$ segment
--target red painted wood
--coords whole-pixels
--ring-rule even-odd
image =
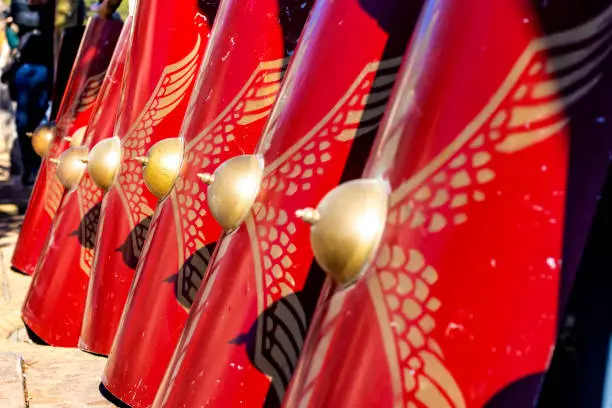
[[[116,396],[133,407],[146,407],[151,405],[177,342],[210,257],[207,246],[218,240],[222,231],[210,214],[205,196],[206,186],[196,175],[201,172],[212,172],[224,161],[237,155],[253,152],[278,94],[281,81],[313,1],[300,2],[271,0],[230,1],[223,2],[217,16],[203,64],[181,133],[185,149],[182,170],[172,194],[160,204],[151,226],[137,270],[135,280],[103,378],[103,383]],[[149,358],[153,352],[157,358]]]
[[[88,24],[58,114],[56,136],[42,164],[34,186],[22,227],[12,258],[12,266],[21,272],[32,275],[45,244],[47,236],[65,190],[55,176],[55,166],[49,162],[47,158],[56,158],[71,145],[62,138],[72,136],[74,132],[88,124],[104,75],[108,67],[122,26],[122,22],[93,18]]]
[[[528,1],[471,2],[429,1],[403,69],[389,110],[363,177],[384,179],[392,189],[387,227],[376,257],[356,284],[347,288],[330,287],[322,297],[300,363],[283,406],[292,407],[406,406],[411,407],[483,407],[495,398],[496,406],[533,406],[539,385],[528,378],[546,371],[555,342],[558,317],[564,305],[559,301],[566,194],[571,140],[584,140],[585,135],[572,127],[573,113],[599,85],[606,39],[611,31],[612,8],[599,1],[582,8],[570,0],[537,9]],[[593,211],[594,195],[585,199]]]
[[[80,340],[80,348],[94,353],[108,355],[114,339],[152,216],[158,200],[145,186],[142,176],[142,166],[135,158],[146,155],[151,146],[161,140],[178,135],[201,61],[209,39],[210,29],[217,5],[191,0],[172,1],[152,0],[139,2],[134,18],[133,41],[127,66],[120,114],[115,133],[121,140],[122,161],[116,182],[103,199],[91,276]]]
[[[250,407],[277,406],[281,400],[299,354],[313,307],[319,293],[322,277],[319,271],[311,271],[313,256],[308,243],[308,228],[295,217],[294,210],[314,205],[343,178],[359,177],[384,109],[420,6],[419,2],[393,1],[321,1],[315,4],[289,69],[277,102],[256,151],[264,160],[266,173],[252,213],[245,223],[219,243],[187,321],[185,328],[154,404],[155,407],[198,406]]]
[[[54,346],[77,347],[80,333],[100,209],[103,193],[93,182],[86,172],[82,180],[74,190],[66,192],[51,226],[48,239],[38,263],[23,309],[22,316],[25,323],[40,337],[49,344]],[[122,81],[131,34],[131,16],[125,23],[110,65],[105,77],[82,145],[90,149],[100,141],[113,136],[115,120],[118,112]]]

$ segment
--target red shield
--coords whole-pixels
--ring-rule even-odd
[[[90,20],[81,44],[69,82],[58,113],[55,138],[40,168],[12,259],[13,269],[32,275],[44,246],[47,235],[63,194],[65,190],[55,176],[55,167],[48,159],[57,157],[70,146],[70,142],[64,139],[87,126],[107,68],[109,64],[122,26],[121,22],[95,18]]]
[[[280,88],[281,81],[310,9],[311,1],[298,3],[282,0],[224,1],[217,15],[204,61],[181,134],[185,148],[182,170],[172,194],[160,204],[151,226],[137,270],[136,277],[106,368],[102,383],[116,396],[133,407],[150,406],[170,359],[212,252],[212,247],[221,234],[221,230],[210,214],[204,194],[207,186],[196,176],[200,172],[212,172],[227,158],[254,151]],[[154,360],[150,358],[152,352],[157,356]]]
[[[56,346],[77,347],[79,338],[92,259],[103,191],[95,185],[89,175],[85,174],[76,189],[65,193],[51,227],[46,245],[39,260],[22,312],[23,319],[27,326],[48,344]],[[99,141],[113,136],[115,120],[118,110],[124,67],[129,46],[132,18],[129,17],[123,29],[110,65],[100,91],[100,94],[89,123],[83,145],[90,149]]]
[[[157,200],[147,189],[142,178],[142,168],[136,157],[145,156],[150,147],[160,140],[178,135],[204,51],[208,42],[211,23],[217,8],[206,2],[184,0],[172,2],[155,0],[140,2],[134,20],[132,45],[127,66],[119,118],[116,133],[121,139],[122,161],[116,182],[103,199],[88,295],[79,345],[82,349],[104,355],[109,353],[120,319]]]
[[[466,2],[432,1],[428,3],[392,103],[363,177],[385,179],[392,189],[386,228],[381,245],[363,277],[349,288],[331,288],[322,298],[302,357],[284,404],[289,407],[348,406],[458,407],[534,406],[542,374],[547,368],[564,302],[560,300],[562,246],[568,187],[569,152],[589,139],[591,157],[600,165],[590,173],[600,183],[581,199],[584,210],[593,215],[595,194],[605,174],[607,149],[592,150],[606,135],[594,126],[595,96],[609,94],[611,88],[601,89],[602,62],[609,50],[612,10],[607,2],[580,3],[566,0],[548,8],[537,2],[503,0]],[[574,271],[567,270],[570,284]]]
[[[318,270],[310,273],[313,256],[308,244],[308,230],[295,217],[294,210],[315,203],[341,180],[355,177],[359,175],[385,107],[419,7],[416,1],[410,7],[403,1],[323,1],[314,6],[275,107],[256,151],[265,161],[265,175],[255,204],[247,221],[232,233],[221,240],[193,305],[182,336],[155,400],[154,406],[208,405],[213,406],[279,406],[297,360],[312,311],[320,290],[322,275]]]

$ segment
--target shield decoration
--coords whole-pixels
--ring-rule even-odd
[[[122,26],[122,22],[92,18],[88,24],[57,116],[54,138],[42,162],[32,193],[12,259],[12,268],[29,275],[33,273],[42,250],[52,222],[64,192],[62,185],[56,177],[56,167],[49,159],[57,159],[61,153],[72,145],[78,145],[80,140],[69,140],[75,133],[82,134],[79,130],[87,126],[98,94],[117,42]]]
[[[83,323],[79,344],[83,350],[103,355],[109,354],[128,294],[138,260],[140,256],[158,198],[148,191],[143,180],[143,169],[140,160],[155,143],[178,135],[209,37],[211,24],[215,15],[218,2],[198,2],[190,0],[169,3],[161,0],[139,2],[134,18],[132,47],[128,56],[120,113],[115,131],[121,142],[121,161],[115,182],[103,198]]]
[[[477,407],[534,406],[556,339],[557,329],[566,301],[563,295],[571,284],[576,270],[560,262],[582,251],[581,245],[564,252],[564,239],[581,231],[583,243],[589,226],[566,223],[571,217],[566,203],[574,202],[592,216],[605,173],[610,140],[603,128],[592,128],[592,109],[611,88],[601,73],[610,48],[612,9],[607,2],[594,2],[569,18],[568,9],[577,9],[575,1],[563,1],[550,8],[528,1],[473,2],[469,6],[448,1],[428,1],[388,111],[363,178],[384,181],[390,189],[384,235],[374,257],[353,285],[329,284],[321,299],[298,369],[284,403],[289,407],[337,406]],[[590,180],[577,188],[590,193],[570,199],[576,192],[575,170],[584,171],[584,161],[589,161]],[[473,22],[468,29],[456,29],[465,21]]]
[[[244,222],[231,231],[219,242],[192,307],[186,324],[153,406],[180,406],[184,404],[279,406],[296,363],[323,280],[323,274],[312,268],[313,256],[308,244],[308,230],[296,219],[295,210],[315,203],[342,180],[354,178],[360,175],[384,111],[400,64],[421,6],[420,2],[388,1],[354,1],[336,2],[323,0],[315,3],[271,114],[254,155],[263,165],[263,175],[255,201]],[[214,181],[207,191],[241,191],[241,183],[222,185],[221,172],[233,168],[229,160],[213,174]],[[218,206],[225,207],[236,201],[230,193]]]
[[[75,189],[66,192],[50,229],[48,239],[37,265],[22,312],[22,317],[26,325],[43,340],[52,346],[77,347],[79,338],[99,216],[103,190],[94,184],[89,174],[84,174],[81,181]],[[112,137],[121,94],[123,73],[130,41],[132,17],[128,17],[123,29],[110,65],[105,77],[84,138],[83,146],[90,149],[102,140]]]
[[[205,197],[206,185],[198,176],[203,172],[212,172],[227,159],[254,151],[277,96],[288,64],[310,10],[312,1],[302,2],[271,0],[223,1],[213,27],[210,40],[180,135],[184,148],[182,168],[174,189],[160,204],[151,225],[137,269],[136,276],[102,381],[112,394],[132,407],[150,406],[166,369],[216,243],[222,231],[212,217]],[[154,351],[156,359],[148,358]],[[139,392],[132,391],[137,385]]]

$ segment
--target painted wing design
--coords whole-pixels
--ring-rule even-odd
[[[102,113],[106,111],[104,108],[104,102],[109,98],[111,89],[112,89],[114,84],[110,83],[111,79],[109,78],[109,82],[100,89],[99,98],[97,98],[97,106],[95,107],[87,129],[88,129],[87,135],[91,135],[95,134],[97,125],[102,115]]]
[[[150,219],[146,226],[146,232],[150,232],[152,237],[155,234],[159,226],[159,222],[155,222],[154,220],[157,219],[157,214],[156,212],[155,216]],[[140,247],[138,248],[142,248],[143,253],[144,252],[148,252],[151,244],[151,240],[146,240],[146,234],[145,232],[145,236],[142,237],[142,243]],[[159,210],[160,206],[156,208]]]
[[[57,119],[57,127],[59,135],[64,136],[63,132],[68,132],[74,122],[76,114],[84,111],[92,107],[96,100],[102,84],[106,71],[104,71],[89,77],[88,77],[79,93],[77,98],[72,103],[64,112],[62,116]]]
[[[194,80],[199,59],[198,54],[201,43],[199,34],[195,46],[185,58],[165,68],[153,93],[142,112],[122,141],[123,153],[122,164],[117,183],[115,187],[125,206],[126,213],[130,215],[129,220],[132,230],[154,212],[144,193],[145,187],[142,177],[142,165],[136,161],[137,157],[146,155],[146,150],[151,141],[150,137],[155,127],[169,114],[175,109],[189,92],[190,87]],[[132,234],[134,240],[133,247],[136,251],[134,255],[138,257],[144,241],[145,230],[143,234]]]
[[[430,233],[436,233],[451,225],[458,225],[467,221],[467,216],[462,210],[471,202],[480,202],[487,199],[480,187],[493,181],[496,176],[495,157],[515,153],[560,134],[568,123],[567,109],[590,91],[601,78],[600,66],[612,48],[610,44],[612,12],[610,8],[598,18],[573,30],[535,40],[525,50],[496,94],[481,112],[450,145],[429,163],[421,172],[398,188],[392,199],[394,204],[409,195],[410,199],[390,214],[391,223],[404,223],[410,228],[423,228]],[[567,47],[581,44],[581,48],[568,51]],[[390,142],[388,152],[392,154],[394,142]]]
[[[314,179],[325,174],[327,164],[339,150],[345,151],[345,144],[360,136],[376,129],[384,112],[401,60],[398,58],[367,64],[344,95],[320,123],[288,150],[266,167],[260,197],[271,195],[284,195],[287,199],[282,200],[282,208],[258,200],[253,207],[252,216],[247,222],[260,291],[263,297],[259,300],[259,315],[266,314],[258,326],[257,334],[259,347],[255,350],[255,363],[267,373],[274,373],[273,377],[283,380],[273,382],[278,398],[282,400],[286,386],[296,365],[298,356],[303,344],[307,326],[305,311],[294,293],[297,288],[292,271],[297,250],[293,237],[297,234],[305,234],[308,227],[303,223],[295,224],[290,216],[308,196]]]
[[[51,219],[54,218],[60,205],[64,191],[64,187],[56,176],[56,166],[47,159],[44,159],[40,171],[46,173],[46,185],[47,189],[44,198],[44,209]],[[62,152],[65,143],[61,139],[58,143],[56,135],[56,141],[51,146],[47,154],[47,158],[58,157]],[[59,134],[59,129],[56,128],[57,134]]]
[[[487,199],[479,187],[495,180],[495,157],[520,151],[555,136],[559,136],[569,120],[564,110],[588,93],[601,77],[598,68],[609,52],[610,22],[612,12],[611,8],[594,20],[570,31],[535,40],[526,49],[499,90],[484,109],[449,146],[430,162],[424,169],[392,193],[388,223],[396,228],[418,228],[423,235],[441,233],[448,225],[459,225],[469,221],[462,209],[471,201],[476,203]],[[466,405],[462,392],[444,362],[443,352],[431,335],[436,323],[433,317],[443,302],[432,294],[439,275],[434,266],[427,264],[422,249],[383,245],[373,266],[374,274],[368,281],[370,295],[376,307],[392,376],[395,380],[394,389],[408,407],[443,407],[462,408]],[[568,52],[567,46],[575,46]]]
[[[103,192],[91,179],[89,175],[85,175],[76,192],[79,205],[79,211],[81,219],[81,225],[78,232],[80,235],[79,239],[81,243],[80,264],[81,269],[89,276],[91,270],[94,256],[94,250],[100,214],[100,206],[103,196]]]
[[[54,218],[61,201],[64,192],[64,188],[59,181],[56,176],[55,165],[47,163],[46,165],[47,169],[47,189],[46,196],[44,200],[44,209],[51,219]]]
[[[190,168],[200,168],[202,172],[212,173],[218,166],[241,150],[237,144],[249,136],[247,126],[258,121],[265,121],[268,117],[279,91],[282,79],[288,63],[288,58],[260,63],[235,98],[219,116],[203,131],[186,145],[185,160]],[[171,201],[174,208],[177,231],[183,236],[178,238],[179,265],[180,271],[178,279],[177,294],[180,304],[191,305],[210,259],[210,253],[204,249],[206,240],[202,226],[207,207],[205,193],[205,187],[199,180],[194,182],[179,177],[171,195]]]
[[[232,240],[232,236],[228,236],[220,241],[216,256],[216,260],[212,265],[210,273],[207,276],[207,284],[203,287],[203,291],[201,297],[201,301],[198,303],[199,307],[193,309],[190,313],[192,317],[190,323],[186,325],[180,341],[175,351],[175,355],[173,359],[173,363],[168,367],[166,375],[168,379],[166,384],[173,384],[180,370],[185,354],[192,340],[196,328],[202,316],[207,309],[208,304],[207,300],[213,288],[215,288],[214,282],[218,275],[219,266],[222,264],[221,260],[226,256],[227,250]],[[165,397],[161,405],[165,406],[170,393],[165,393]]]
[[[335,332],[336,323],[346,299],[347,291],[339,291],[330,297],[328,302],[324,305],[325,309],[322,314],[322,319],[316,328],[311,325],[310,332],[312,337],[308,344],[314,347],[311,354],[305,350],[308,355],[308,360],[299,365],[294,375],[295,377],[300,379],[299,396],[297,400],[299,401],[299,407],[309,407],[311,403],[311,397],[314,390],[320,373],[322,365],[326,358],[331,340]],[[322,291],[322,295],[332,292],[332,286],[328,279]],[[317,318],[315,317],[312,324],[316,324]]]
[[[265,204],[258,200],[253,207],[253,233],[250,238],[256,246],[259,266],[263,274],[263,291],[266,295],[264,307],[293,292],[296,284],[290,272],[293,263],[291,256],[296,250],[291,238],[295,234],[298,227],[287,217],[294,209],[286,206],[304,201],[299,199],[308,195],[315,178],[324,175],[326,167],[337,147],[377,127],[384,110],[401,58],[379,63],[371,63],[366,66],[347,92],[330,112],[317,126],[266,168],[261,187],[263,197],[269,193],[292,198],[283,201],[283,209]],[[389,70],[385,75],[376,75],[381,71]],[[369,121],[373,123],[369,126],[362,126]],[[303,229],[309,228],[299,223]]]
[[[78,113],[83,112],[93,107],[97,99],[98,94],[100,90],[106,71],[100,73],[91,77],[87,80],[82,94],[78,102],[77,109],[76,109]]]
[[[74,121],[74,108],[77,104],[75,101],[75,104],[65,111],[64,114],[57,119],[56,124],[57,133],[62,134],[70,129]]]
[[[85,111],[91,107],[95,102],[105,75],[104,71],[87,79],[82,91],[77,99],[65,112],[57,121],[57,133],[58,137],[63,137],[70,128],[74,122],[76,113]],[[48,186],[47,195],[44,205],[45,212],[53,219],[56,213],[63,195],[64,189],[56,176],[56,171],[55,166],[47,164],[46,169],[48,181]],[[58,143],[54,143],[49,152],[49,157],[58,157],[63,151],[59,148],[64,145],[63,141]]]
[[[431,287],[438,279],[438,273],[434,267],[426,264],[423,254],[419,250],[411,249],[407,251],[397,246],[384,245],[381,249],[374,266],[375,276],[368,281],[371,296],[376,307],[379,318],[390,341],[385,341],[385,347],[391,370],[396,395],[403,395],[404,402],[411,408],[419,406],[412,401],[417,401],[425,407],[446,408],[444,407],[462,408],[466,406],[463,395],[452,375],[443,363],[444,357],[442,350],[436,341],[430,335],[435,327],[434,313],[441,307],[441,301],[432,295]]]

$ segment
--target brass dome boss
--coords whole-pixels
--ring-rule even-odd
[[[311,234],[310,239],[313,252],[317,261],[324,271],[341,284],[350,284],[358,278],[367,265],[372,259],[379,245],[385,228],[388,207],[389,187],[380,179],[359,179],[344,183],[329,192],[321,201],[316,209],[308,208],[296,211],[296,216],[311,225]]]
[[[161,199],[168,195],[175,183],[181,167],[183,149],[181,139],[177,138],[167,138],[153,145],[149,151],[146,157],[138,157],[135,159],[143,165],[143,179],[148,189],[159,199]]]
[[[230,159],[220,165],[214,173],[198,173],[200,180],[209,185],[207,192],[207,202],[212,215],[225,231],[235,230],[248,216],[259,192],[264,173],[264,159],[257,155],[241,155]]]

